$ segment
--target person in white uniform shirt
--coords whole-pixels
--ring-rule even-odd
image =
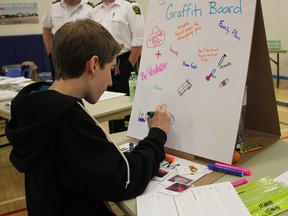
[[[112,74],[113,85],[106,90],[125,93],[129,96],[129,86],[128,82],[131,72],[134,71],[137,73],[137,62],[141,54],[144,34],[145,27],[144,23],[144,19],[139,6],[135,1],[129,0],[102,0],[93,10],[90,14],[91,19],[101,24],[110,32],[117,42],[124,45],[124,47],[117,58],[119,69],[115,74]],[[110,121],[109,124],[110,133],[118,132],[127,130],[129,118],[128,115],[125,119]]]
[[[50,7],[47,13],[44,17],[42,21],[43,25],[43,39],[46,51],[50,58],[50,64],[51,68],[52,78],[54,80],[55,69],[50,55],[51,51],[51,45],[52,37],[60,27],[66,23],[71,21],[75,21],[78,19],[83,19],[88,18],[90,10],[91,12],[95,5],[87,0],[56,0]]]

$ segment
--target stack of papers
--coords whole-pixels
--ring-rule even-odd
[[[14,78],[2,76],[0,76],[0,89],[3,90],[19,91],[25,87],[27,85],[31,84],[32,80],[24,77],[18,77]]]
[[[170,216],[185,216],[189,215],[198,216],[244,216],[250,216],[249,212],[241,200],[234,188],[230,182],[223,182],[225,183],[220,183],[203,186],[194,187],[178,196],[172,196],[166,195],[159,193],[153,193],[142,196],[137,197],[137,216],[157,216],[161,215]]]
[[[109,91],[105,91],[102,95],[98,101],[101,101],[117,97],[127,95],[124,93],[113,92]]]
[[[16,96],[18,92],[7,90],[0,90],[0,101],[8,101],[12,99]]]
[[[23,77],[19,77],[13,78],[4,76],[0,76],[0,101],[7,101],[11,100],[17,95],[19,91],[27,85],[31,83],[31,79],[30,79]]]
[[[192,184],[194,182],[212,171],[207,168],[207,166],[195,163],[191,161],[176,157],[174,157],[174,162],[163,161],[160,165],[160,169],[154,178],[150,182],[143,194],[137,197],[137,216],[157,216],[161,215],[170,216],[185,216],[189,215],[198,216],[206,215],[217,216],[245,216],[251,215],[231,183],[229,182],[208,185],[204,186],[196,187]],[[130,150],[129,142],[118,147],[123,153]]]
[[[171,163],[165,160],[161,164],[158,172],[150,182],[148,186],[144,192],[143,195],[152,193],[157,192],[166,194],[171,195],[178,195],[193,186],[193,182],[194,182],[206,175],[213,172],[206,167],[208,166],[203,165],[187,160],[174,156],[174,161],[175,162]],[[130,148],[129,143],[127,143],[119,146],[120,150],[123,152],[129,151]],[[173,188],[176,183],[178,187],[182,187],[181,193],[179,192],[167,189],[168,187]]]
[[[9,85],[15,84],[13,85],[18,84],[25,82],[31,82],[31,79],[23,77],[18,77],[14,78],[2,76],[0,78],[0,85],[4,85],[11,84]]]

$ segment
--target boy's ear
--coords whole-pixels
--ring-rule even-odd
[[[90,71],[96,71],[98,69],[99,65],[99,60],[98,56],[95,56],[95,55],[90,58],[92,59],[90,59],[88,64],[89,66]]]

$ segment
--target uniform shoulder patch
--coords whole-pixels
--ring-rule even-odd
[[[52,2],[52,4],[53,4],[57,3],[62,1],[60,0],[54,0],[56,1]]]
[[[98,3],[95,5],[95,7],[103,3],[102,1]]]
[[[133,6],[132,7],[132,8],[136,15],[141,15],[141,11],[139,6],[135,5]]]
[[[95,6],[95,4],[91,2],[88,1],[87,4],[94,8]]]

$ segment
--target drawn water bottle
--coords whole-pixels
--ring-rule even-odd
[[[245,142],[245,126],[244,128],[245,120],[246,111],[247,99],[247,86],[245,89],[243,100],[241,114],[239,124],[237,137],[236,142],[235,150],[240,151],[242,147]]]
[[[133,72],[135,71],[131,72],[131,74],[129,78],[129,90],[130,98],[133,102],[134,98],[136,89],[137,80],[137,76],[135,72]]]

